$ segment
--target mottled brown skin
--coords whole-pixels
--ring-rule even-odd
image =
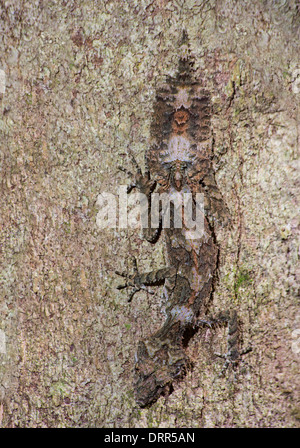
[[[168,393],[174,380],[184,376],[189,363],[182,344],[187,335],[192,335],[198,324],[205,321],[205,315],[211,295],[217,266],[218,252],[213,231],[213,222],[222,215],[221,197],[216,185],[212,165],[212,140],[210,124],[211,115],[208,91],[193,79],[191,63],[187,46],[187,37],[184,32],[181,44],[181,54],[177,76],[171,80],[158,92],[154,112],[154,118],[151,129],[152,137],[152,144],[146,155],[147,172],[144,176],[139,168],[133,185],[148,196],[150,206],[151,194],[155,191],[168,193],[188,191],[194,195],[199,192],[205,195],[204,235],[196,240],[186,238],[186,228],[175,228],[172,219],[170,228],[164,229],[167,267],[151,273],[133,275],[127,286],[135,286],[134,293],[141,287],[165,282],[164,295],[167,318],[162,328],[148,339],[139,342],[136,355],[134,386],[137,403],[142,407],[148,406],[158,399],[160,395]],[[152,242],[158,240],[160,229],[145,229],[145,237]],[[235,328],[232,332],[231,340],[235,339]],[[237,355],[232,347],[233,357]],[[230,318],[222,317],[228,322]]]

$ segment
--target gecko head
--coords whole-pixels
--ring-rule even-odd
[[[149,406],[157,400],[162,395],[169,395],[172,391],[172,382],[176,379],[182,377],[185,372],[186,364],[186,359],[180,348],[180,356],[174,360],[170,356],[168,346],[164,344],[161,346],[158,342],[156,350],[154,347],[155,339],[154,338],[144,342],[140,340],[136,356],[136,361],[134,379],[135,396],[137,404],[142,408]]]
[[[167,367],[163,361],[159,362],[158,357],[158,353],[155,352],[150,355],[146,346],[145,342],[140,341],[138,347],[136,355],[136,361],[134,375],[135,398],[138,405],[143,408],[149,406],[158,399],[161,395],[165,395],[168,391],[171,379],[167,371]]]
[[[148,376],[140,375],[138,379],[135,383],[135,398],[138,405],[142,408],[149,406],[155,402],[162,395],[166,395],[170,394],[171,382],[169,381],[164,385],[159,384],[156,377],[154,373]]]

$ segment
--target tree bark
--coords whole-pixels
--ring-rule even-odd
[[[297,214],[300,68],[297,64],[299,52],[299,10],[296,1],[170,1],[164,0],[36,2],[0,1],[1,45],[0,72],[1,138],[0,409],[0,423],[5,427],[296,427],[300,418],[299,394],[300,316],[297,306],[297,241],[299,226]],[[244,359],[235,375],[229,370],[221,377],[222,361],[213,353],[226,350],[226,329],[203,329],[194,336],[187,349],[194,366],[167,399],[162,396],[151,408],[140,410],[133,397],[132,372],[137,341],[159,329],[164,319],[160,287],[152,294],[141,290],[129,305],[127,292],[116,290],[120,281],[114,270],[131,272],[129,255],[136,256],[141,272],[164,266],[164,244],[159,241],[155,247],[145,242],[137,229],[101,229],[97,223],[99,208],[98,195],[103,192],[118,194],[118,187],[127,183],[126,175],[117,169],[120,164],[130,169],[129,147],[142,167],[150,136],[149,132],[156,89],[165,76],[175,74],[178,58],[176,46],[184,28],[188,33],[197,71],[204,78],[211,92],[213,105],[214,161],[217,182],[231,216],[232,228],[217,227],[217,242],[220,248],[219,271],[211,303],[211,312],[232,307],[238,310],[242,346],[252,345],[252,351]]]

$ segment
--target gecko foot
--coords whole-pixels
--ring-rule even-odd
[[[129,153],[130,156],[135,169],[136,174],[134,174],[126,168],[119,166],[118,168],[127,174],[131,180],[131,183],[127,186],[127,191],[128,195],[135,187],[142,193],[148,196],[153,192],[156,186],[156,181],[150,179],[150,172],[147,168],[145,171],[145,174],[143,174],[141,169],[135,159],[132,153]]]
[[[216,352],[214,354],[219,357],[225,359],[225,361],[222,368],[219,376],[223,376],[228,368],[231,367],[235,371],[238,365],[241,360],[242,356],[252,351],[252,346],[251,348],[250,346],[240,352],[236,349],[229,351],[225,354],[223,354]]]
[[[141,277],[138,271],[137,263],[136,258],[132,255],[134,273],[131,275],[129,275],[125,273],[117,271],[115,271],[116,274],[126,279],[126,280],[125,284],[116,286],[119,290],[127,288],[132,288],[132,290],[129,295],[128,302],[131,302],[135,294],[141,290],[144,290],[151,294],[154,294],[154,292],[150,290],[144,285],[139,281]]]

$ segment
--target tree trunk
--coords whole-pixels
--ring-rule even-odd
[[[295,1],[170,1],[164,0],[36,2],[9,0],[0,2],[1,24],[0,94],[1,98],[1,173],[0,420],[4,427],[296,427],[300,418],[299,395],[300,316],[297,306],[297,236],[299,232],[297,213],[297,177],[300,70],[297,64],[299,50],[299,10]],[[164,320],[160,286],[152,293],[140,291],[129,305],[127,290],[116,290],[120,280],[114,270],[131,272],[129,255],[136,256],[141,272],[164,266],[164,248],[162,240],[153,246],[143,240],[137,229],[101,229],[97,223],[99,207],[98,195],[104,191],[117,195],[119,186],[127,183],[126,175],[117,169],[120,164],[131,170],[128,147],[142,166],[150,138],[149,132],[156,89],[167,75],[174,75],[177,65],[177,44],[183,29],[187,30],[197,72],[203,76],[211,92],[213,106],[214,162],[217,183],[231,216],[231,228],[217,227],[217,240],[220,250],[218,276],[211,303],[210,312],[234,307],[238,312],[242,346],[253,346],[235,373],[229,369],[221,376],[223,361],[213,353],[227,350],[225,328],[202,328],[190,341],[187,352],[194,365],[183,380],[175,384],[172,395],[160,399],[148,409],[140,409],[134,401],[132,372],[137,341],[159,329]]]

